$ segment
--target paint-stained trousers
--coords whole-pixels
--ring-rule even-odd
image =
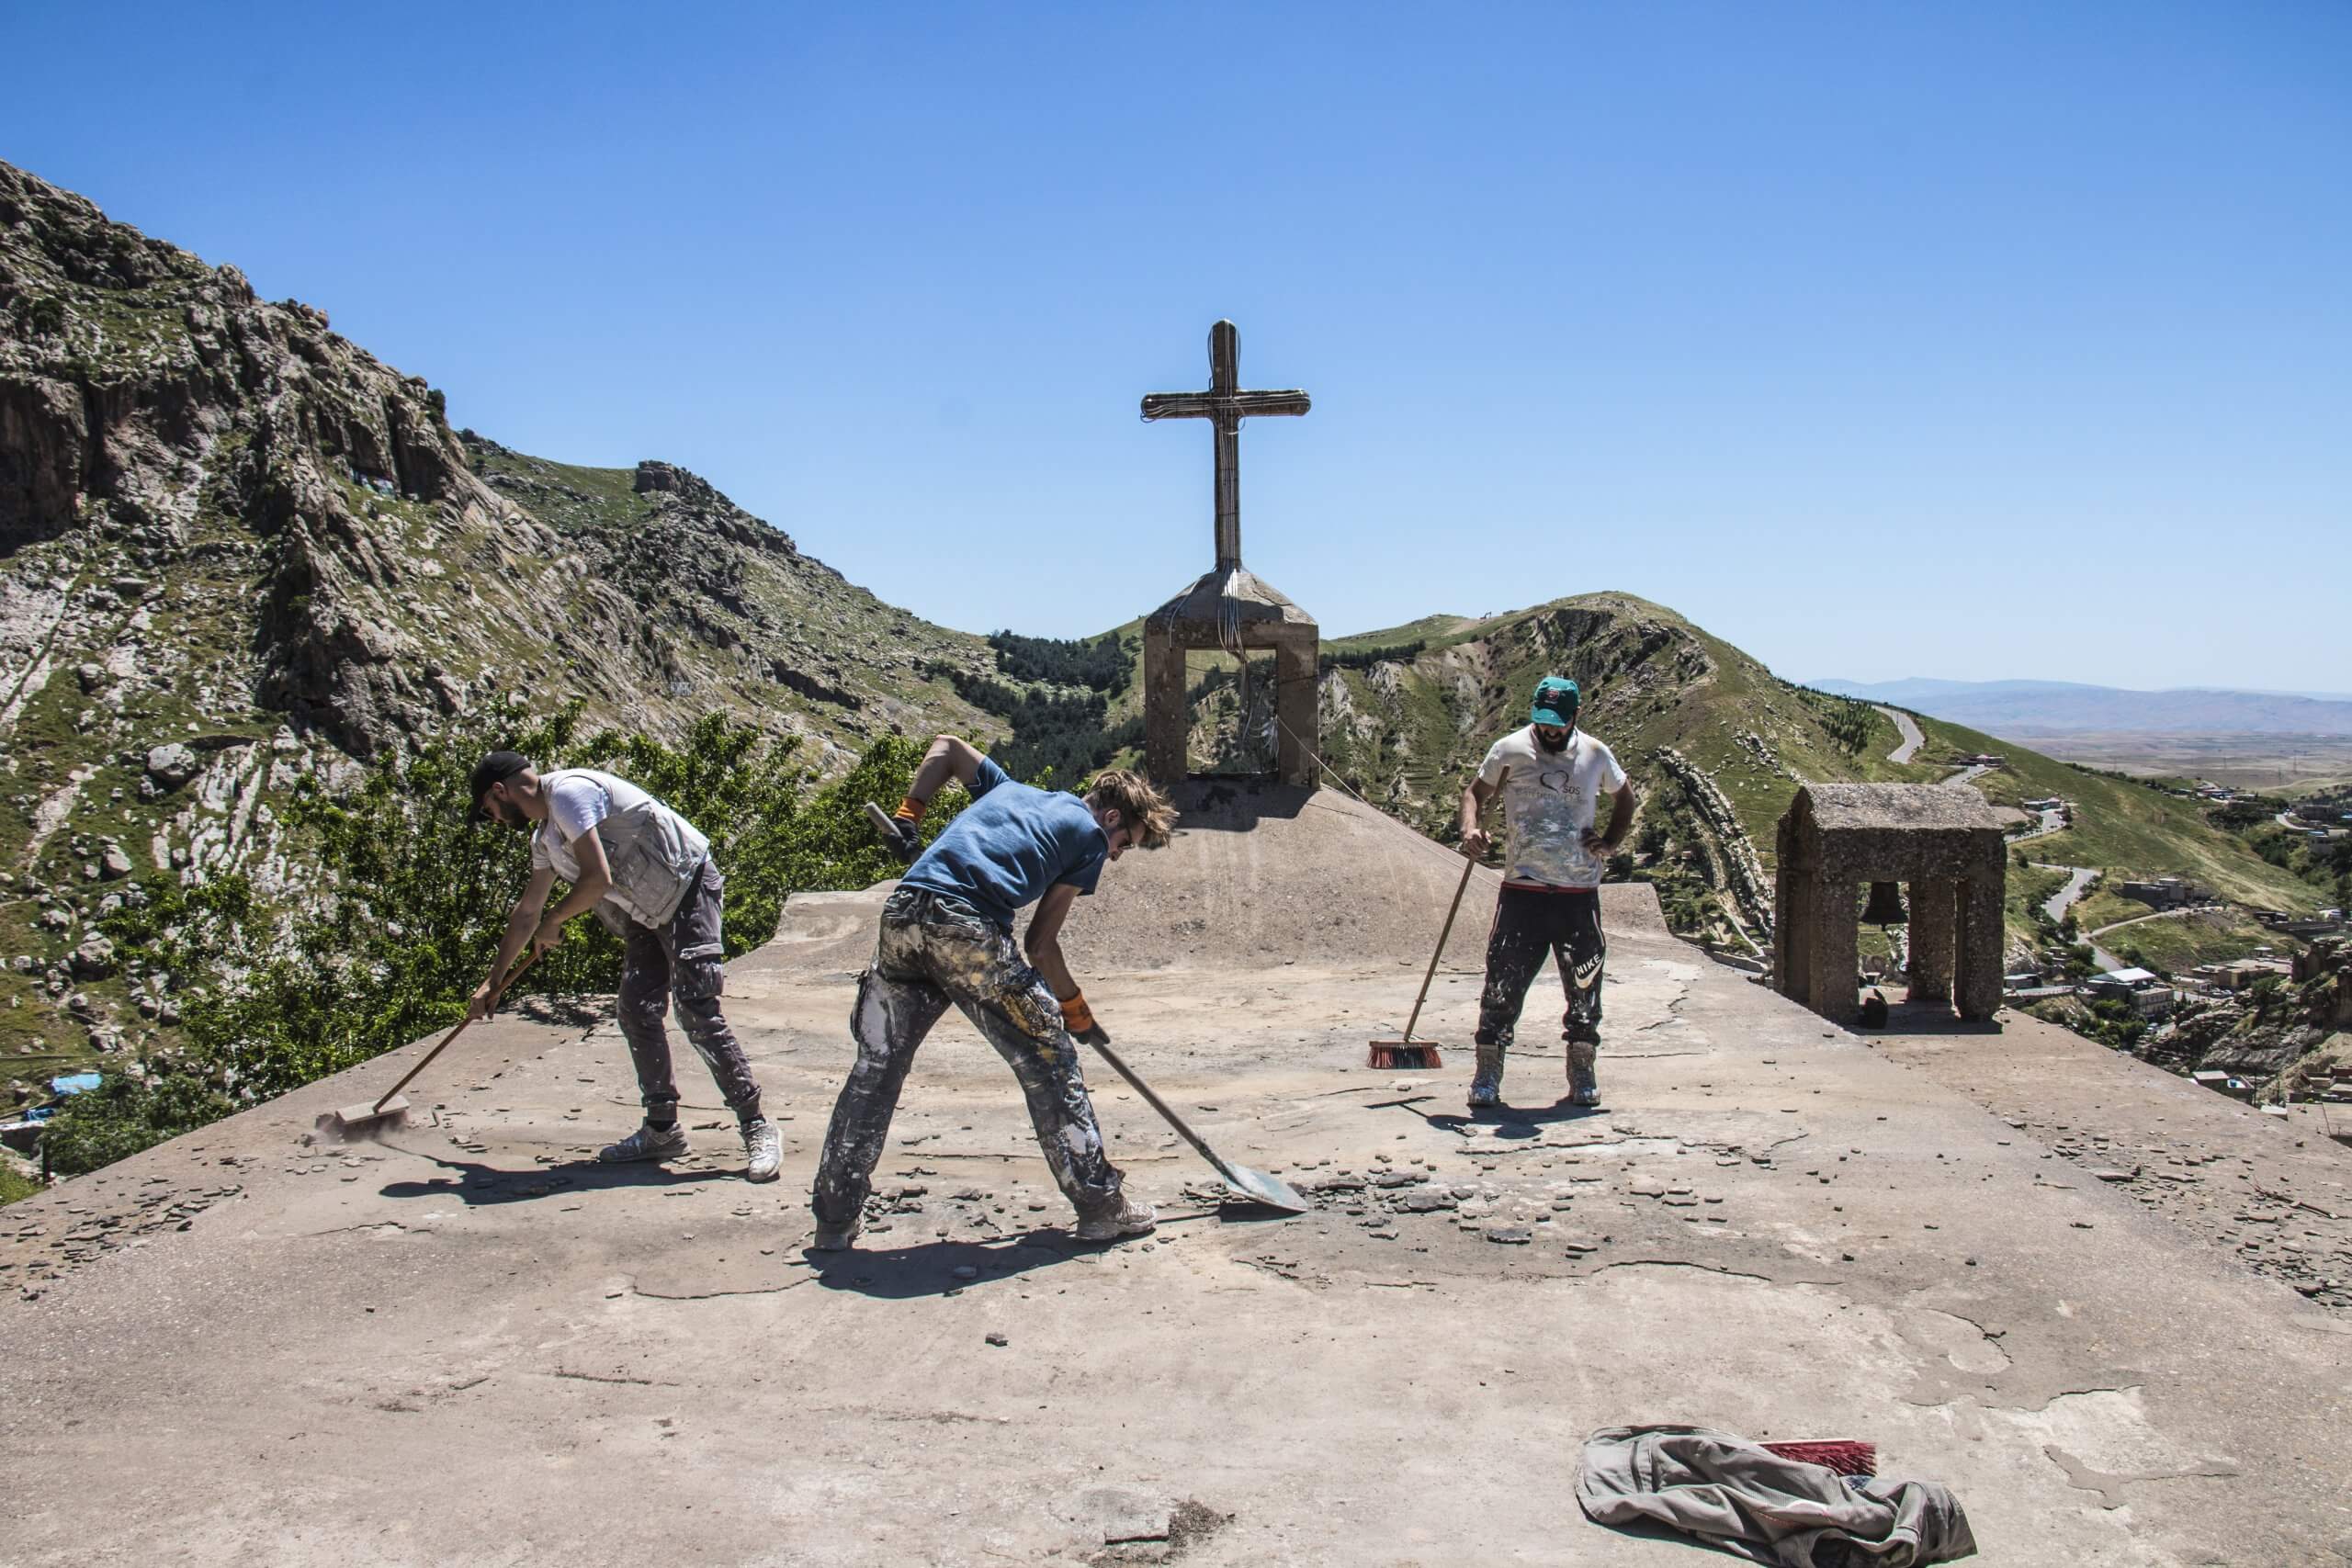
[[[671,1043],[663,1020],[673,999],[688,1041],[706,1063],[729,1108],[746,1124],[761,1115],[761,1093],[744,1053],[723,1016],[719,1000],[724,982],[721,923],[724,881],[716,864],[707,858],[670,921],[658,929],[628,920],[617,1009],[619,1026],[629,1047],[649,1121],[674,1120],[680,1096],[673,1074]]]
[[[908,1072],[921,1043],[952,1001],[1006,1060],[1019,1080],[1049,1170],[1082,1220],[1119,1211],[1123,1176],[1107,1159],[1078,1057],[1049,986],[1023,959],[1008,931],[959,899],[921,889],[901,887],[886,900],[874,962],[862,976],[851,1026],[857,1055],[829,1123],[811,1203],[820,1227],[847,1227],[860,1214]]]
[[[1605,950],[1597,890],[1542,890],[1508,886],[1501,889],[1488,946],[1476,1042],[1480,1047],[1510,1047],[1530,986],[1547,957],[1556,962],[1568,1001],[1562,1023],[1564,1040],[1598,1044]]]

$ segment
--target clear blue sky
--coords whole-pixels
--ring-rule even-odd
[[[1139,394],[1204,385],[1209,322],[1238,321],[1245,386],[1306,388],[1310,416],[1253,423],[1241,437],[1245,559],[1338,634],[1617,587],[1668,604],[1792,676],[2041,678],[2352,690],[2352,6],[2344,4],[1592,5],[1472,6],[243,6],[28,5],[11,6],[0,154],[285,296],[322,305],[345,334],[447,390],[452,419],[528,452],[589,464],[681,461],[881,595],[950,626],[1077,635],[1149,609],[1210,564],[1209,435],[1201,423],[1139,423]]]

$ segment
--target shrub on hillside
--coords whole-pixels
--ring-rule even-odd
[[[894,801],[903,794],[921,752],[903,738],[878,741],[846,777],[818,789],[787,742],[715,713],[697,721],[679,746],[612,731],[580,739],[577,706],[536,718],[505,710],[461,720],[420,748],[388,754],[347,796],[301,794],[288,807],[300,837],[314,852],[315,903],[288,915],[264,909],[240,877],[187,889],[160,877],[148,884],[148,901],[105,922],[122,955],[180,977],[181,1044],[150,1062],[147,1084],[111,1076],[102,1089],[74,1098],[52,1122],[43,1145],[52,1170],[77,1175],[226,1113],[454,1025],[492,961],[513,901],[528,876],[528,835],[468,819],[469,770],[484,750],[511,747],[545,766],[601,765],[632,779],[680,809],[708,836],[727,878],[726,942],[730,957],[770,939],[791,891],[866,886],[899,871],[862,817],[865,800]],[[579,919],[517,989],[543,996],[608,992],[617,985],[620,944],[593,919]],[[964,804],[961,794],[936,803],[925,827],[933,835]]]

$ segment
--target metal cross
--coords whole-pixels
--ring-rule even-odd
[[[1202,418],[1215,422],[1215,484],[1216,566],[1220,570],[1240,566],[1238,485],[1238,434],[1241,420],[1253,415],[1306,415],[1311,406],[1307,392],[1297,390],[1238,390],[1238,332],[1231,321],[1218,321],[1210,331],[1211,386],[1207,391],[1147,394],[1142,400],[1141,413],[1146,422],[1170,418]]]

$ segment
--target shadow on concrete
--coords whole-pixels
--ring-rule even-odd
[[[1951,1035],[1999,1034],[2002,1031],[1998,1021],[1962,1021],[1947,1004],[1903,1003],[1891,1004],[1886,1023],[1881,1028],[1866,1028],[1859,1024],[1849,1025],[1852,1032],[1862,1035]]]
[[[1296,818],[1306,807],[1314,790],[1282,784],[1269,775],[1194,775],[1170,793],[1179,809],[1178,830],[1249,831],[1263,819]]]
[[[1498,1140],[1538,1137],[1543,1127],[1608,1115],[1608,1107],[1576,1106],[1565,1100],[1546,1106],[1518,1106],[1508,1104],[1464,1112],[1434,1111],[1424,1109],[1420,1102],[1434,1097],[1424,1095],[1366,1103],[1366,1109],[1401,1108],[1410,1111],[1433,1128],[1466,1136],[1465,1129],[1476,1126],[1492,1126]]]
[[[511,1169],[479,1162],[458,1161],[388,1143],[384,1145],[426,1160],[456,1175],[430,1179],[392,1181],[379,1189],[380,1195],[395,1199],[456,1199],[471,1206],[490,1206],[620,1188],[662,1187],[717,1180],[741,1180],[740,1171],[703,1169],[676,1170],[650,1162],[615,1164],[588,1160]]]
[[[611,995],[548,994],[526,995],[514,1001],[510,1011],[532,1022],[560,1028],[587,1028],[612,1017],[616,998]]]
[[[889,1247],[887,1236],[864,1238],[856,1248],[842,1252],[806,1251],[807,1259],[819,1270],[818,1283],[824,1288],[886,1300],[903,1300],[939,1295],[1025,1274],[1118,1245],[1082,1243],[1067,1230],[1037,1229],[984,1241],[948,1238]],[[955,1271],[960,1267],[978,1269],[976,1276],[959,1278]]]
[[[819,1282],[827,1288],[884,1299],[903,1300],[962,1290],[1148,1241],[1149,1235],[1098,1243],[1080,1241],[1069,1228],[1039,1227],[985,1240],[944,1238],[889,1247],[888,1232],[878,1237],[869,1232],[853,1249],[837,1253],[804,1249],[804,1257],[820,1270]],[[1226,1224],[1297,1217],[1253,1204],[1231,1202],[1211,1212],[1162,1213],[1158,1229],[1163,1233],[1182,1224],[1214,1221]],[[960,1266],[979,1270],[973,1278],[958,1278],[954,1271]]]

